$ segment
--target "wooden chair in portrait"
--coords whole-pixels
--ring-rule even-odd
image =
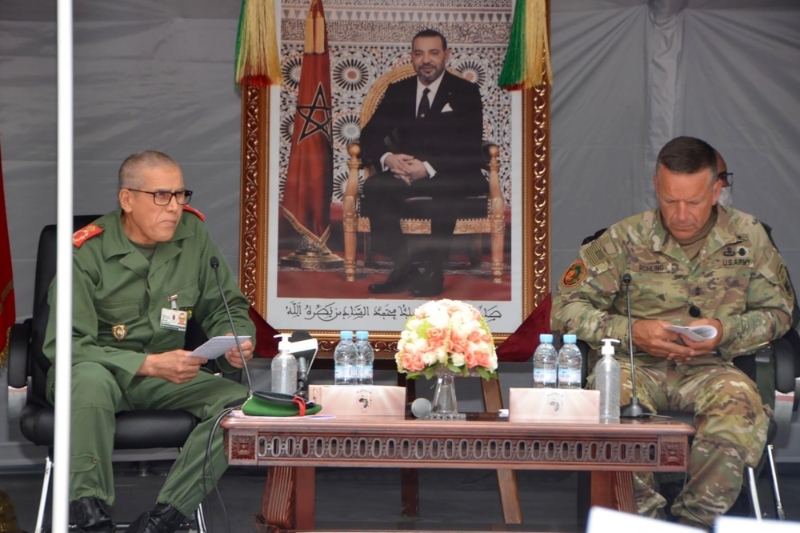
[[[491,264],[492,280],[500,284],[503,272],[505,221],[505,203],[500,185],[499,170],[499,148],[493,143],[484,141],[483,148],[489,183],[489,194],[478,197],[467,198],[459,208],[459,215],[453,235],[474,235],[471,253],[471,264],[478,267],[481,263],[483,234],[491,235]],[[359,213],[359,171],[363,169],[365,180],[374,173],[374,169],[365,167],[360,160],[361,148],[357,141],[348,146],[349,160],[348,164],[349,172],[343,202],[343,216],[346,281],[355,281],[358,234],[364,235],[364,261],[368,263],[370,220]],[[415,72],[410,63],[392,69],[380,77],[366,94],[360,116],[361,128],[369,121],[383,97],[388,86],[392,83],[414,76]],[[431,222],[425,213],[435,206],[429,197],[407,199],[408,215],[401,220],[403,234],[431,234]],[[461,76],[456,70],[448,69],[451,74]]]

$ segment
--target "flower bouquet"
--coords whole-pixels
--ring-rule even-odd
[[[407,374],[408,379],[417,379],[422,376],[429,379],[436,375],[438,370],[448,369],[454,373],[468,376],[472,370],[485,379],[497,378],[497,359],[493,339],[487,323],[475,307],[460,301],[443,299],[428,302],[418,307],[413,316],[408,318],[398,344],[398,351],[395,358],[397,363],[398,372]]]

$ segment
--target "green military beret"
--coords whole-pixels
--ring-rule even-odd
[[[323,407],[313,402],[309,402],[298,396],[268,393],[256,393],[244,403],[242,407],[242,411],[245,415],[252,416],[260,416],[285,417],[303,415],[310,415],[318,413]]]

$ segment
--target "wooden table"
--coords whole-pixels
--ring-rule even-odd
[[[570,470],[591,472],[591,504],[635,513],[632,472],[682,472],[686,470],[689,454],[688,438],[695,433],[691,426],[666,419],[624,420],[618,423],[531,423],[511,422],[486,413],[469,415],[467,421],[430,421],[392,417],[371,417],[323,419],[244,417],[239,413],[224,420],[226,453],[230,465],[270,466],[261,507],[265,524],[284,529],[314,529],[314,467],[392,467],[539,470]]]

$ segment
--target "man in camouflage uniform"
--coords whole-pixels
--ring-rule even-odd
[[[754,383],[732,363],[733,357],[754,352],[759,345],[780,337],[790,326],[793,296],[784,261],[756,219],[748,214],[716,205],[722,184],[717,178],[715,150],[699,139],[679,137],[666,144],[659,154],[654,183],[660,208],[627,218],[609,228],[600,238],[582,247],[578,258],[561,277],[552,310],[552,331],[559,333],[575,333],[597,350],[603,337],[621,339],[618,359],[622,368],[621,404],[630,403],[631,391],[627,346],[626,288],[621,278],[628,272],[631,276],[630,290],[639,402],[651,410],[681,410],[694,412],[697,432],[693,442],[688,467],[689,480],[670,510],[681,522],[706,528],[732,505],[740,491],[745,465],[756,466],[763,450],[769,421]],[[634,477],[639,513],[656,517],[666,500],[654,490],[653,475]],[[697,342],[663,328],[669,325],[714,326],[719,333],[714,339]]]

